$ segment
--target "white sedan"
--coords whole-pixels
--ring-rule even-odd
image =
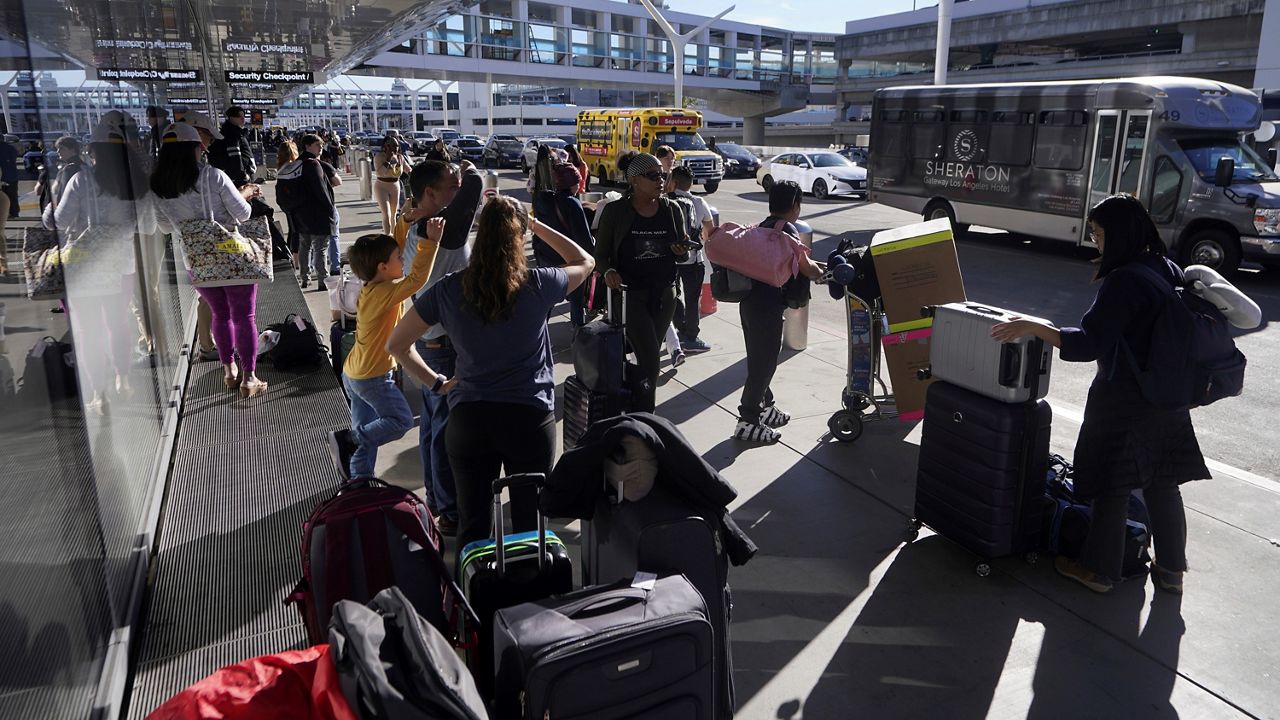
[[[867,194],[867,171],[839,154],[829,151],[781,153],[764,162],[757,172],[757,181],[767,192],[777,182],[788,180],[796,181],[804,191],[812,193],[815,198],[822,199],[832,195],[855,195],[865,198]]]

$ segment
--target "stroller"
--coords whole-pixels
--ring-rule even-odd
[[[880,345],[886,322],[878,284],[868,246],[854,246],[847,237],[828,257],[827,287],[835,300],[843,299],[846,311],[849,342],[846,385],[841,394],[842,409],[835,412],[828,420],[828,428],[832,436],[841,442],[852,443],[860,437],[865,422],[885,420],[898,416],[894,399],[882,378]]]

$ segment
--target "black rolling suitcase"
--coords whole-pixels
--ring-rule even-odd
[[[714,520],[701,516],[669,492],[657,487],[640,501],[615,504],[603,494],[590,521],[584,521],[581,545],[582,580],[584,586],[609,583],[633,577],[636,572],[684,575],[704,597],[715,637],[716,655],[716,695],[715,718],[732,718],[735,707],[729,626],[732,614],[732,600],[728,580],[729,561],[720,538],[718,525]]]
[[[977,572],[982,576],[990,573],[989,559],[1034,552],[1041,544],[1052,411],[1044,400],[1008,404],[939,380],[928,387],[919,457],[915,503],[916,529],[921,522],[980,556]]]
[[[622,311],[615,314],[613,292],[609,291],[606,319],[592,322],[579,328],[573,342],[575,374],[565,379],[563,401],[563,447],[567,449],[575,446],[591,425],[600,420],[622,414],[630,409],[630,382],[639,375],[638,367],[626,360],[625,316],[625,294],[621,301]]]
[[[715,665],[714,634],[702,595],[681,574],[634,582],[631,578],[610,585],[589,588],[568,595],[500,610],[495,619],[494,652],[497,659],[494,702],[494,718],[537,720],[549,717],[591,718],[595,720],[711,720],[714,706]]]
[[[539,513],[537,531],[507,535],[504,531],[501,492],[504,487],[516,488],[531,484],[540,488],[545,479],[543,474],[520,474],[497,480],[493,483],[495,536],[503,539],[500,544],[491,539],[469,543],[460,552],[458,576],[467,600],[479,619],[478,643],[468,650],[468,664],[482,694],[488,698],[492,687],[493,673],[493,617],[498,609],[566,593],[572,590],[572,564],[562,540],[545,528],[545,518]]]

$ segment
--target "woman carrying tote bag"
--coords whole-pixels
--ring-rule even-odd
[[[258,334],[255,317],[257,283],[269,278],[263,277],[235,277],[243,270],[228,258],[218,257],[219,247],[205,241],[211,230],[223,229],[224,243],[242,245],[248,241],[232,229],[249,220],[252,211],[248,201],[261,195],[258,186],[249,184],[237,190],[225,172],[200,162],[204,150],[199,134],[192,126],[179,122],[165,129],[156,166],[151,178],[152,191],[156,198],[157,218],[162,228],[180,238],[189,274],[195,268],[205,269],[213,264],[226,270],[226,277],[216,286],[201,286],[193,274],[197,292],[209,306],[212,314],[211,329],[224,371],[224,383],[228,389],[239,391],[242,397],[253,397],[265,391],[268,384],[255,376]],[[266,267],[270,268],[269,246],[265,255]]]

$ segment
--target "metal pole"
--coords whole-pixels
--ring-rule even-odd
[[[667,37],[673,54],[673,67],[675,90],[675,108],[683,107],[683,84],[684,64],[683,60],[685,47],[692,38],[735,9],[736,6],[731,6],[717,15],[698,26],[688,33],[682,34],[677,33],[671,25],[658,11],[649,0],[639,0],[654,19]]]
[[[493,135],[493,94],[492,74],[486,73],[487,95],[487,132],[489,136]]]
[[[952,13],[952,0],[939,0],[938,11],[938,20],[937,41],[935,58],[934,86],[946,85],[949,57],[949,49]]]
[[[7,81],[0,86],[0,110],[2,110],[6,133],[16,133],[11,121],[9,104],[8,99],[8,89],[18,77],[18,73],[14,72],[13,76]]]

